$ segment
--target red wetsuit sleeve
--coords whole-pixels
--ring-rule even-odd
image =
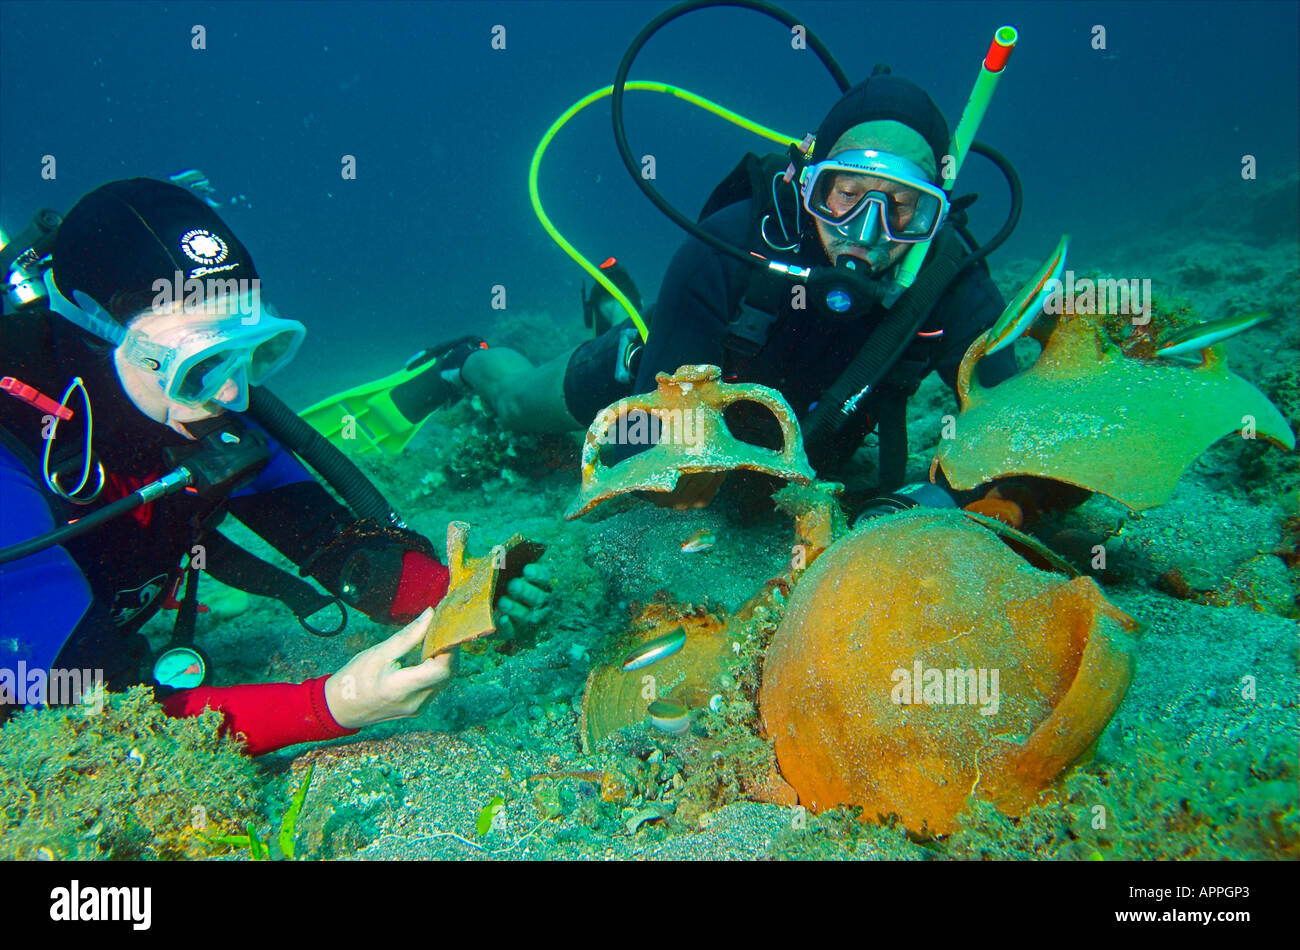
[[[403,555],[402,571],[391,611],[392,619],[404,623],[416,619],[427,607],[435,605],[446,595],[449,585],[449,568],[436,560],[416,551],[408,551]]]
[[[224,734],[232,734],[241,739],[249,755],[258,756],[297,743],[337,738],[356,734],[360,730],[344,728],[337,723],[328,708],[325,696],[327,675],[298,684],[286,683],[253,684],[224,687],[200,687],[175,693],[161,703],[168,716],[178,717],[198,715],[207,707],[220,711],[225,715]]]
[[[324,688],[328,675],[299,684],[282,683],[241,685],[229,687],[202,687],[178,692],[162,702],[165,713],[174,717],[198,715],[206,708],[219,709],[225,716],[225,732],[241,737],[249,754],[257,756],[297,743],[329,739],[356,734],[358,730],[344,728],[335,721],[327,706]],[[445,565],[419,552],[409,551],[404,554],[401,576],[391,612],[394,621],[408,622],[444,597],[449,587],[449,570]]]

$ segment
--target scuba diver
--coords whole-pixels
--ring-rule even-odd
[[[821,121],[806,155],[749,156],[712,194],[700,216],[702,229],[763,259],[780,252],[783,261],[808,267],[831,265],[856,272],[875,298],[864,314],[848,316],[812,306],[786,282],[744,265],[693,237],[680,246],[665,275],[636,382],[638,393],[653,390],[655,374],[689,364],[720,365],[725,382],[755,382],[779,390],[800,418],[810,461],[822,476],[838,470],[875,426],[880,425],[881,485],[888,492],[900,487],[906,462],[905,402],[926,375],[935,371],[954,390],[960,360],[973,340],[996,321],[1005,304],[981,260],[944,287],[899,353],[881,354],[893,366],[839,430],[821,439],[808,424],[828,388],[873,341],[893,295],[895,270],[913,244],[933,240],[932,255],[945,244],[959,244],[951,205],[939,175],[949,143],[947,121],[923,89],[879,67],[873,75],[844,94]],[[722,476],[699,475],[679,481],[672,503],[689,507],[708,503]],[[770,415],[742,418],[736,413],[727,423],[750,442],[779,446],[779,433],[763,429]],[[979,364],[980,383],[989,387],[1015,373],[1015,362],[1007,349]],[[783,195],[781,191],[792,158],[798,163]]]
[[[934,371],[955,392],[961,360],[973,342],[1005,315],[1004,301],[990,277],[985,258],[1011,235],[1021,208],[1020,186],[1013,167],[993,149],[976,143],[967,146],[998,164],[1012,190],[1012,209],[998,234],[980,246],[967,229],[967,210],[976,196],[949,198],[956,146],[943,114],[923,89],[879,64],[867,79],[852,87],[823,48],[809,36],[844,92],[814,132],[783,154],[748,155],[712,192],[695,223],[672,208],[641,174],[622,125],[622,100],[632,59],[655,31],[683,14],[718,3],[690,0],[662,13],[641,32],[625,55],[612,88],[615,137],[628,172],[653,203],[692,235],[678,250],[666,272],[643,347],[623,347],[616,328],[587,347],[625,354],[635,377],[630,387],[611,385],[607,361],[562,358],[532,372],[522,359],[477,352],[466,357],[458,375],[513,428],[580,428],[621,397],[655,390],[655,376],[688,365],[719,365],[725,382],[757,383],[780,391],[798,417],[809,461],[823,478],[837,474],[873,429],[879,432],[878,484],[867,496],[845,495],[856,518],[914,506],[963,507],[1022,526],[1049,509],[1073,506],[1088,496],[1081,489],[1033,478],[1010,478],[958,493],[943,482],[904,485],[907,461],[906,401]],[[987,55],[957,138],[969,143],[1015,40],[1015,30],[1000,29]],[[743,401],[727,410],[727,426],[742,440],[778,449],[782,438],[774,416]],[[683,475],[670,493],[649,493],[654,503],[675,508],[705,507],[725,477],[721,474]],[[1010,348],[989,353],[975,368],[982,386],[992,387],[1017,372]],[[769,3],[739,3],[789,24],[798,22]],[[511,393],[504,412],[487,393]],[[638,450],[624,446],[613,449],[616,458]]]
[[[150,648],[139,628],[163,607],[178,608],[173,642],[152,662],[156,693],[170,716],[194,715],[214,707],[253,756],[296,743],[348,735],[369,724],[414,714],[451,671],[446,655],[403,669],[399,660],[420,644],[450,578],[429,540],[408,529],[363,476],[260,385],[293,357],[306,332],[301,322],[280,318],[261,300],[260,281],[248,251],[210,206],[183,188],[148,178],[106,183],[83,197],[61,222],[49,212],[33,246],[0,256],[8,276],[0,373],[5,394],[0,397],[0,669],[101,670],[106,687],[118,691],[141,681]],[[211,667],[193,641],[200,571],[256,593],[281,597],[309,631],[323,635],[309,620],[334,604],[346,619],[345,603],[379,622],[406,624],[402,630],[354,657],[336,673],[296,683],[205,686]],[[548,596],[546,570],[530,563],[495,604],[503,623],[534,621]],[[226,514],[233,514],[331,593],[327,595],[236,546],[216,529]],[[352,509],[342,506],[308,473],[295,452],[326,477]],[[12,708],[9,696],[0,705],[0,721]]]
[[[614,323],[621,309],[602,285],[583,297],[585,323],[602,332],[589,342],[538,367],[503,347],[466,346],[443,365],[442,380],[479,395],[505,428],[527,433],[585,429],[600,410],[624,397],[655,390],[655,374],[690,364],[719,365],[725,381],[762,383],[781,392],[804,424],[828,388],[867,347],[897,291],[893,275],[908,249],[927,239],[953,254],[965,225],[965,202],[954,208],[938,176],[949,144],[948,122],[923,89],[880,66],[870,78],[847,91],[826,115],[783,194],[781,181],[791,164],[792,155],[748,156],[713,192],[700,216],[701,228],[762,258],[778,252],[793,265],[852,266],[874,290],[875,304],[863,315],[845,316],[808,307],[785,280],[771,278],[691,237],[676,252],[664,277],[644,348],[630,320]],[[851,421],[820,440],[805,429],[805,448],[821,474],[837,472],[873,429],[880,427],[882,505],[981,503],[987,488],[956,498],[933,484],[901,487],[906,459],[905,404],[925,376],[934,371],[955,391],[958,367],[969,345],[998,319],[1005,304],[982,259],[933,293],[926,315],[898,352],[884,354],[892,369],[858,405]],[[674,492],[650,497],[673,508],[707,505],[723,479],[721,475],[683,476]],[[728,412],[728,424],[739,437],[759,444],[780,445],[774,422],[766,412],[745,417],[743,404]],[[987,504],[991,514],[1035,507],[1022,482],[1000,484]],[[992,386],[1016,372],[1012,351],[1007,348],[981,361],[977,369],[982,385]],[[626,269],[610,258],[600,267],[640,310],[641,296]],[[455,390],[441,389],[438,398],[445,401]]]
[[[815,131],[801,141],[777,134],[680,88],[626,78],[637,51],[663,25],[693,10],[719,5],[747,7],[792,26],[800,21],[762,0],[687,0],[658,15],[629,46],[612,87],[587,95],[551,126],[534,156],[529,185],[541,223],[570,255],[595,274],[548,222],[536,194],[536,169],[549,138],[576,112],[612,92],[615,139],[630,175],[651,201],[690,234],[665,272],[651,327],[634,329],[641,298],[614,281],[627,302],[598,301],[611,328],[572,352],[535,368],[522,355],[475,340],[444,363],[439,380],[476,392],[507,428],[533,433],[584,429],[600,410],[629,395],[654,391],[656,374],[695,364],[718,365],[726,382],[758,383],[778,390],[796,411],[810,463],[824,478],[838,473],[872,430],[879,432],[878,483],[865,511],[892,510],[917,504],[967,507],[1021,526],[1045,510],[1079,503],[1079,491],[1030,479],[1007,479],[960,494],[926,482],[903,487],[907,462],[906,401],[932,371],[954,390],[963,354],[982,333],[1009,316],[985,260],[1015,229],[1022,203],[1018,176],[1006,158],[973,137],[1017,37],[1014,28],[1002,27],[990,47],[955,135],[928,93],[881,65],[855,87],[811,32],[807,41],[830,71],[842,94]],[[673,209],[640,173],[621,120],[623,92],[634,87],[669,93],[789,146],[787,153],[747,156],[714,190],[695,222]],[[969,149],[997,164],[1011,188],[1011,210],[999,232],[981,246],[967,229],[967,213],[976,196],[949,197],[953,181]],[[772,448],[781,444],[774,418],[744,403],[727,409],[727,424],[738,438]],[[682,476],[673,492],[650,495],[657,504],[694,508],[709,504],[723,475]],[[1013,352],[1006,347],[988,353],[975,368],[982,386],[992,387],[1015,373]],[[1008,308],[1020,315],[1036,311],[1032,295]],[[331,438],[338,428],[315,418],[312,422]],[[632,319],[613,326],[620,305]],[[597,324],[583,293],[588,326]],[[615,446],[614,458],[637,450]],[[861,498],[845,495],[855,509]]]

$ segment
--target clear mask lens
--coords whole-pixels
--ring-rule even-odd
[[[804,204],[809,213],[840,231],[842,235],[856,241],[870,243],[879,239],[871,234],[883,231],[883,237],[895,242],[914,243],[931,238],[942,222],[947,202],[941,189],[915,179],[891,172],[884,164],[873,166],[865,160],[861,166],[838,162],[826,162],[814,167],[803,191]]]
[[[208,356],[194,363],[174,382],[168,395],[175,400],[182,403],[199,404],[209,401],[220,389],[229,378],[237,363],[237,358],[229,354],[217,353]]]
[[[253,349],[249,364],[249,376],[252,383],[256,386],[284,365],[292,358],[301,342],[301,337],[286,331],[277,334]]]
[[[135,364],[158,374],[166,396],[174,401],[195,407],[211,402],[229,382],[236,381],[241,391],[240,401],[245,401],[247,385],[258,385],[292,359],[305,336],[305,329],[301,323],[269,316],[264,310],[255,324],[247,326],[240,317],[212,323],[181,326],[148,340],[134,330],[128,341],[128,356]],[[224,403],[229,408],[239,410],[233,403]]]

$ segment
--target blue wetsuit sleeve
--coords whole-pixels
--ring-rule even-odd
[[[93,597],[89,583],[69,554],[57,545],[0,567],[0,669],[17,670],[21,660],[28,668],[49,671],[67,640],[92,605]],[[41,489],[27,469],[12,454],[0,447],[0,548],[19,543],[53,530],[57,526]]]
[[[292,452],[286,449],[249,418],[243,417],[246,424],[266,436],[272,459],[250,484],[231,495],[232,499],[265,493],[289,484],[315,480],[311,474]]]

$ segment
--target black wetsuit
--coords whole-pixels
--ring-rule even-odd
[[[570,410],[581,423],[590,423],[597,410],[633,392],[642,393],[655,390],[655,375],[689,364],[718,364],[728,382],[752,382],[775,388],[783,394],[801,420],[861,349],[875,323],[871,319],[841,320],[820,316],[812,309],[795,310],[787,303],[783,307],[764,347],[749,358],[728,350],[723,343],[742,297],[742,264],[692,237],[679,247],[666,273],[654,311],[654,321],[639,364],[635,385],[615,385],[610,374],[614,341],[621,326],[578,348],[571,359],[564,386]],[[915,343],[903,354],[898,375],[910,374],[916,382],[933,369],[954,389],[961,358],[974,339],[997,319],[1005,304],[985,269],[977,264],[952,284],[934,308]],[[737,246],[745,246],[751,223],[751,202],[742,202],[723,209],[703,222],[703,227]],[[980,383],[991,386],[1015,373],[1015,363],[1009,348],[981,361],[978,368]],[[855,447],[876,423],[869,406],[845,441]],[[823,250],[817,245],[786,261],[810,266],[827,264]],[[761,433],[755,432],[754,441],[766,441]]]

